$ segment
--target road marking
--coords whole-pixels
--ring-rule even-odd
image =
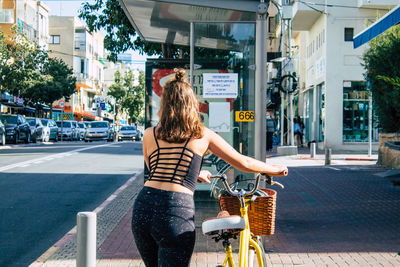
[[[94,146],[86,147],[66,152],[64,152],[47,156],[42,158],[34,159],[22,162],[11,164],[6,166],[0,167],[0,172],[23,166],[28,166],[31,164],[41,163],[46,160],[50,158],[60,158],[65,156],[69,156],[74,155],[70,153],[72,153],[79,152],[91,149],[102,147],[111,146],[115,144],[110,143],[112,144],[105,144]]]
[[[339,171],[341,171],[341,169],[333,167],[326,167],[328,168]]]

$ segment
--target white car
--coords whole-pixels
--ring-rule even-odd
[[[94,121],[89,123],[85,133],[85,137],[84,138],[85,142],[96,140],[107,140],[109,139],[110,131],[110,127],[109,122],[105,121]]]
[[[78,126],[79,138],[83,140],[84,139],[87,128],[85,124],[85,123],[82,122],[78,122]]]

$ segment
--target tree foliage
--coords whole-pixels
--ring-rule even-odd
[[[123,10],[118,0],[97,0],[92,4],[86,2],[82,4],[78,17],[85,21],[90,32],[102,30],[105,30],[106,34],[104,41],[104,48],[110,52],[108,59],[112,61],[117,61],[117,55],[130,49],[139,51],[142,54],[146,54],[150,56],[154,55],[158,55],[163,58],[189,58],[189,47],[170,44],[164,44],[148,42],[144,41],[137,35],[135,30],[130,23]],[[226,59],[231,57],[230,51],[196,47],[195,50],[195,56],[199,59],[205,58],[212,59]]]
[[[142,120],[144,108],[145,90],[145,75],[144,71],[140,71],[138,78],[138,85],[134,85],[133,83],[129,84],[130,85],[127,89],[127,94],[123,101],[122,106],[124,110],[128,115],[131,122],[135,124]],[[126,76],[128,76],[130,81],[134,80],[133,72],[129,71]]]
[[[370,48],[364,53],[362,58],[364,62],[363,65],[367,71],[366,75],[370,82],[372,93],[375,111],[379,119],[380,126],[384,132],[400,132],[400,26],[395,26],[370,41]]]
[[[136,123],[138,122],[142,113],[144,109],[144,103],[145,81],[145,75],[143,71],[139,71],[138,84],[139,85],[135,85],[135,77],[133,71],[129,70],[123,75],[117,70],[114,75],[114,83],[110,87],[107,93],[108,95],[113,97],[115,101],[116,105],[116,114],[123,112],[127,113],[131,122]]]
[[[40,70],[47,57],[47,52],[39,48],[37,44],[27,39],[17,27],[14,27],[12,36],[7,38],[1,33],[0,42],[0,60],[1,64],[0,75],[0,85],[4,88],[11,94],[15,96],[22,96],[26,89],[37,86],[38,83],[47,78],[41,76]]]

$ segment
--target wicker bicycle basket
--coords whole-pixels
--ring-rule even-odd
[[[269,196],[261,196],[257,197],[255,201],[249,205],[248,212],[249,221],[250,225],[250,230],[254,235],[259,236],[263,236],[270,235],[274,234],[275,226],[276,195],[277,193],[276,191],[269,189],[260,189],[267,192]],[[232,215],[240,215],[240,203],[238,198],[233,196],[227,195],[220,195],[220,206],[222,210],[228,211]]]

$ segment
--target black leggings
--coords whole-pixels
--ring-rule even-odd
[[[180,267],[189,266],[194,247],[195,241],[194,208],[194,203],[193,196],[185,193],[161,190],[149,187],[144,187],[139,194],[135,201],[132,216],[132,230],[137,247],[144,262],[147,267],[168,266]]]

